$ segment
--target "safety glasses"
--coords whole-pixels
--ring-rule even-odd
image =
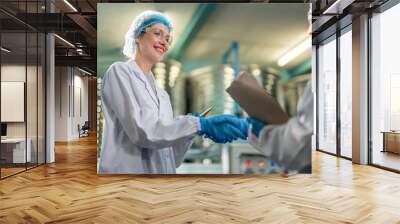
[[[161,29],[147,29],[143,32],[148,33],[154,36],[159,40],[165,40],[170,46],[172,43],[172,36],[168,35],[170,34],[165,34],[163,30]]]

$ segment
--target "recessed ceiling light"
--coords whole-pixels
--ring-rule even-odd
[[[308,37],[308,38],[293,48],[278,59],[278,64],[281,68],[282,67],[300,55],[304,52],[309,49],[311,49],[311,38]]]
[[[7,53],[10,53],[12,51],[6,48],[2,47],[1,46],[1,51],[3,51]]]
[[[69,2],[67,1],[69,0],[64,0],[64,1],[73,11],[78,12],[78,10]]]
[[[68,45],[74,48],[75,48],[75,45],[74,45],[65,39],[60,36],[56,34],[53,35]]]
[[[93,75],[87,71],[82,69],[78,67],[78,71],[79,70],[84,73],[89,75]]]

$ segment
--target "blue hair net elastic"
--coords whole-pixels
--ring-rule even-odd
[[[125,35],[125,42],[123,52],[124,55],[130,58],[134,57],[136,49],[136,40],[140,35],[143,32],[148,28],[156,24],[161,24],[165,25],[168,29],[171,34],[173,28],[171,23],[169,19],[163,14],[159,12],[155,11],[145,11],[136,17],[132,23],[128,31]]]

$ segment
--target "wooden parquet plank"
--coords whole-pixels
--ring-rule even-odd
[[[348,161],[318,152],[313,152],[313,175],[297,175],[288,177],[274,176],[236,176],[188,175],[183,177],[175,175],[171,176],[119,175],[96,175],[96,142],[94,136],[67,143],[56,144],[56,163],[39,167],[1,181],[0,182],[0,223],[155,223],[365,223],[400,223],[400,175],[368,166],[355,165]]]

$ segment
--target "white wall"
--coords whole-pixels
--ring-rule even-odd
[[[1,65],[1,81],[12,81],[25,82],[26,71],[29,77],[32,74],[36,74],[36,67],[30,66],[25,67],[25,65],[9,64],[7,65]],[[25,137],[25,130],[26,122],[7,122],[7,137]],[[28,126],[28,138],[31,131],[29,130],[36,130],[36,118],[37,120],[36,114],[31,113],[32,108],[28,111],[27,118],[29,123]],[[28,96],[27,102],[29,106],[36,108],[36,101],[34,105],[29,104],[35,100],[36,100],[36,95],[36,89],[28,88],[27,96]],[[36,85],[36,81],[29,80],[29,85]],[[9,108],[1,108],[1,110],[6,110]],[[35,121],[35,124],[32,124],[32,121]]]
[[[83,76],[84,74],[75,68],[67,67],[56,67],[56,89],[55,100],[56,130],[55,141],[67,141],[79,138],[78,128],[78,124],[83,125],[88,119],[88,78]],[[81,106],[81,114],[79,108],[80,104]]]
[[[79,133],[78,132],[78,124],[83,125],[85,121],[88,121],[88,78],[86,77],[82,77],[80,71],[77,76],[77,70],[75,70],[74,81],[73,86],[74,84],[74,92],[72,97],[74,100],[74,105],[73,109],[75,113],[72,113],[72,118],[73,116],[71,128],[72,127],[70,134],[73,138],[78,138]],[[81,101],[80,103],[77,101]],[[80,94],[80,97],[78,97],[79,95]],[[79,92],[80,89],[80,93]]]
[[[69,114],[68,113],[68,108],[69,104],[68,103],[69,98],[68,96],[69,78],[68,73],[69,69],[66,67],[56,67],[55,70],[55,141],[68,141],[68,127],[67,122]]]
[[[25,64],[23,65],[14,64],[11,64],[7,65],[2,65],[1,68],[1,81],[11,81],[26,82],[25,78],[26,74],[26,69],[28,69],[28,72],[34,68],[30,66],[26,67],[25,68]],[[8,122],[7,125],[7,136],[10,137],[25,137],[25,122]],[[6,110],[9,108],[1,108],[1,110]]]

